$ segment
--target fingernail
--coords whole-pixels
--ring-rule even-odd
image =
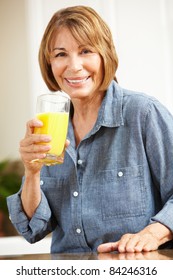
[[[70,140],[68,139],[66,139],[68,146],[70,144]]]
[[[35,120],[37,124],[37,125],[41,125],[42,127],[43,123],[39,120],[37,119]]]
[[[45,145],[44,149],[46,150],[50,150],[51,148],[51,146],[49,145]]]
[[[48,135],[43,137],[43,141],[51,141],[51,136]]]
[[[40,159],[42,159],[46,157],[46,154],[40,154]]]

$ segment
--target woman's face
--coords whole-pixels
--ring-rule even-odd
[[[60,88],[67,93],[68,93],[72,100],[75,98],[83,98],[92,97],[98,94],[100,85],[101,85],[103,78],[103,62],[101,56],[90,46],[84,44],[80,45],[74,38],[70,32],[67,28],[62,28],[57,34],[54,43],[52,47],[51,59],[50,61],[53,74]]]

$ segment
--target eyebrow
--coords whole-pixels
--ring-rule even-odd
[[[58,50],[64,50],[65,51],[67,49],[63,48],[59,48],[57,47],[55,48],[51,51]]]
[[[67,51],[66,50],[66,49],[62,47],[55,47],[55,49],[54,47],[52,51],[59,50]],[[78,49],[84,48],[82,47],[87,47],[87,45],[80,45],[79,44]]]

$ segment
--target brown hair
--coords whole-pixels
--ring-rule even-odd
[[[103,20],[92,8],[84,6],[75,6],[59,10],[53,16],[48,24],[43,36],[40,47],[39,52],[39,62],[42,75],[44,80],[48,87],[52,91],[56,91],[60,89],[58,84],[55,79],[53,75],[50,63],[51,47],[54,37],[56,31],[61,27],[67,27],[77,41],[83,44],[84,42],[89,45],[95,48],[102,58],[104,67],[104,77],[101,85],[99,90],[106,90],[110,84],[111,80],[116,79],[115,75],[118,65],[118,58],[115,49],[111,32],[108,26]]]

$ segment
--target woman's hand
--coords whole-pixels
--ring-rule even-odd
[[[46,154],[50,149],[51,148],[49,144],[48,144],[52,138],[48,135],[38,134],[34,134],[34,128],[38,126],[38,128],[43,126],[42,122],[36,119],[35,119],[28,121],[26,127],[26,132],[25,136],[23,140],[21,140],[20,145],[19,151],[21,155],[21,158],[25,167],[25,171],[28,172],[34,173],[39,172],[43,164],[36,162],[32,162],[36,159],[41,159],[45,158]],[[39,144],[42,143],[46,143],[46,145],[44,144]]]
[[[34,128],[36,127],[38,128],[43,126],[43,124],[40,120],[36,119],[31,119],[33,120],[28,121],[26,127],[26,131],[24,139],[21,140],[20,145],[19,151],[21,156],[21,158],[25,167],[25,175],[29,175],[38,173],[44,164],[38,162],[34,160],[38,159],[44,159],[51,148],[50,144],[49,143],[51,140],[51,136],[44,134],[34,134]],[[65,147],[64,149],[68,147],[70,143],[69,140],[66,140]]]
[[[97,248],[98,252],[101,253],[107,253],[113,251],[117,251],[121,253],[130,252],[128,253],[141,252],[147,252],[155,250],[157,250],[160,245],[165,243],[173,238],[171,231],[165,226],[160,223],[153,223],[155,224],[151,224],[146,227],[141,231],[135,234],[132,234],[128,233],[123,235],[119,241],[102,244]]]

